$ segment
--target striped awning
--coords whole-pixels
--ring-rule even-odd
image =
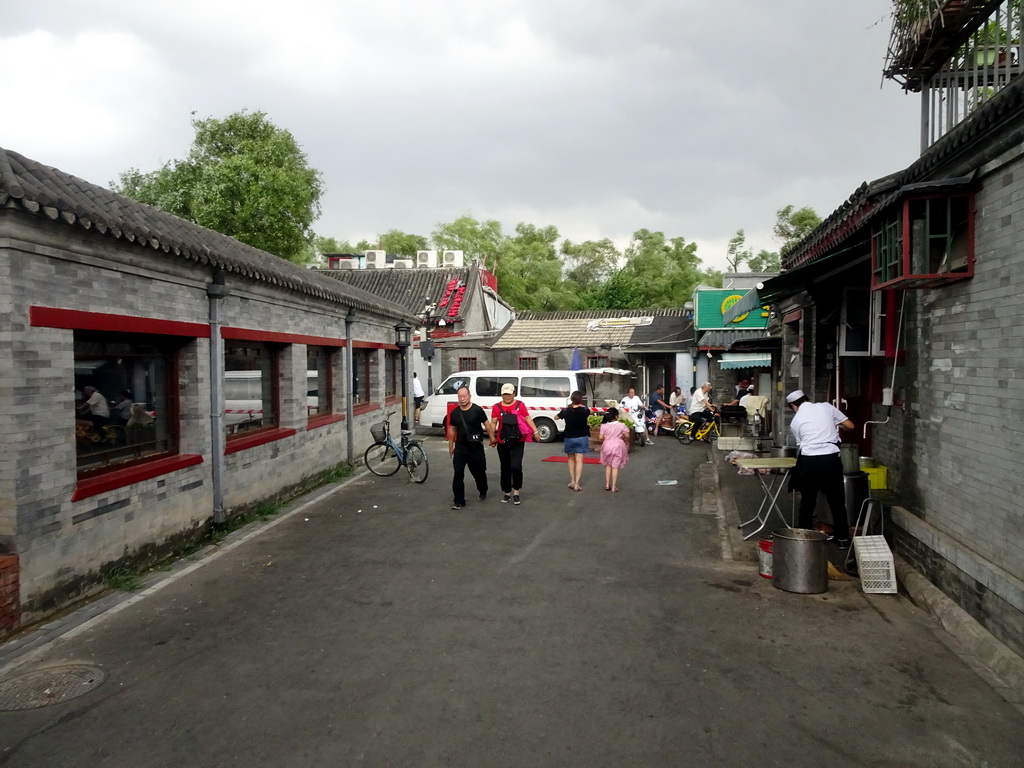
[[[765,367],[771,367],[772,362],[770,354],[737,353],[723,353],[719,363],[720,369],[739,369]]]

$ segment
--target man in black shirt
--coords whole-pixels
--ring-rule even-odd
[[[470,392],[467,387],[461,387],[457,392],[458,406],[450,412],[448,423],[448,445],[453,467],[453,503],[451,508],[455,510],[462,509],[466,504],[464,474],[467,467],[475,480],[481,502],[486,498],[488,489],[486,470],[485,439],[491,447],[495,445],[493,426],[480,406],[472,404]]]

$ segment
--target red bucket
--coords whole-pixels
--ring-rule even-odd
[[[773,553],[773,536],[769,534],[759,538],[758,543],[758,549],[759,571],[760,576],[770,579],[772,578]]]

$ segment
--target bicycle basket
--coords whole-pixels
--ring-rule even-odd
[[[373,438],[375,442],[382,442],[386,439],[387,433],[387,422],[382,422],[371,425],[370,430]]]

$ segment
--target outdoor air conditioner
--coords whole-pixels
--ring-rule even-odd
[[[365,262],[366,268],[384,268],[386,265],[386,252],[382,250],[370,250],[364,252]]]
[[[398,269],[408,269],[413,267],[413,260],[409,259],[395,259],[393,262],[393,268]]]
[[[444,266],[449,267],[463,267],[464,253],[465,252],[452,250],[453,251],[444,251],[442,257]]]
[[[353,259],[340,259],[332,262],[332,269],[351,270],[357,268],[357,262]]]
[[[416,267],[430,268],[437,266],[437,250],[421,250],[416,252]]]

